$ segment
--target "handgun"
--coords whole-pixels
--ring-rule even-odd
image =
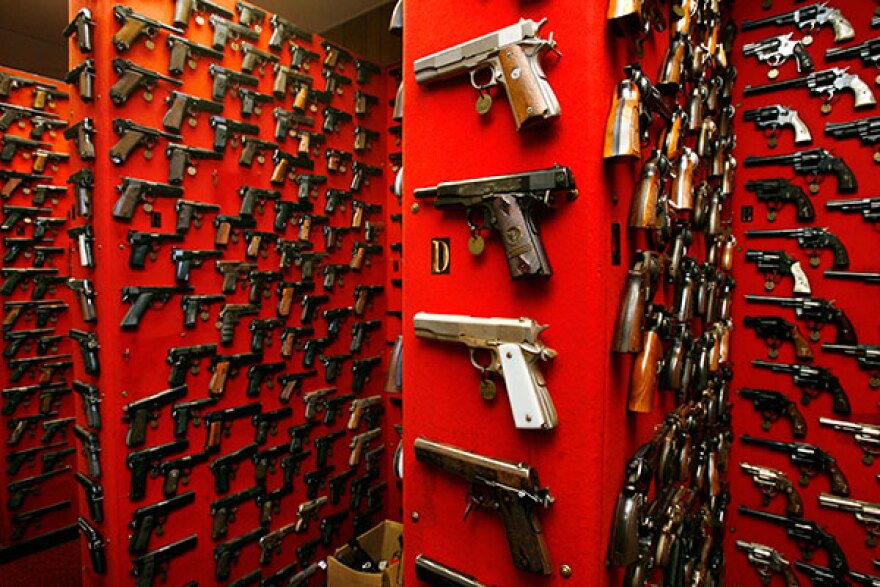
[[[150,40],[158,35],[159,30],[165,30],[180,35],[185,35],[184,31],[138,13],[128,6],[116,5],[113,9],[114,18],[121,24],[121,28],[114,34],[112,39],[116,50],[120,53],[126,52],[142,34]],[[147,45],[152,50],[151,41]]]
[[[181,81],[161,74],[155,71],[145,68],[134,63],[117,57],[113,61],[113,69],[120,78],[110,89],[109,94],[112,102],[118,106],[125,104],[132,93],[137,89],[143,87],[145,91],[144,97],[147,102],[151,101],[153,97],[152,91],[160,81],[177,86],[183,85]]]

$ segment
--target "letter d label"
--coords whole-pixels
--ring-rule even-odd
[[[431,242],[431,274],[448,274],[450,271],[450,238],[434,238]]]

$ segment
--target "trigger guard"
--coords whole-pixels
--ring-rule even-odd
[[[481,92],[486,89],[498,85],[497,78],[499,74],[491,64],[488,64],[470,71],[469,75],[472,87]],[[488,70],[490,73],[489,82],[486,84],[479,84],[477,81],[477,74]]]
[[[471,348],[469,351],[469,356],[472,366],[484,374],[488,372],[498,372],[500,369],[500,364],[496,353],[490,350],[492,354],[492,359],[487,365],[480,364],[476,359],[476,349]]]

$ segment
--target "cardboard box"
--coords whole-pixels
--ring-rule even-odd
[[[381,573],[365,573],[356,571],[340,563],[336,557],[348,550],[348,545],[336,550],[335,555],[327,558],[328,568],[328,587],[402,587],[403,583],[402,571],[399,561],[389,566]],[[402,557],[400,550],[400,538],[403,532],[403,524],[387,520],[358,537],[359,544],[373,559],[378,561],[387,560],[396,555]]]

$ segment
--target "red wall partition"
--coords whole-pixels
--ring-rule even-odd
[[[137,88],[123,105],[112,104],[109,91],[119,78],[112,65],[117,56],[169,76],[168,32],[162,29],[148,44],[141,36],[122,54],[112,45],[121,24],[114,19],[114,2],[73,1],[70,6],[71,18],[83,7],[90,9],[95,25],[96,100],[90,104],[78,103],[75,116],[93,116],[97,127],[93,224],[96,237],[96,269],[89,273],[97,289],[97,332],[101,345],[101,376],[93,381],[101,390],[103,426],[100,434],[106,521],[95,525],[106,543],[108,573],[99,576],[86,564],[85,584],[126,584],[132,581],[133,557],[128,554],[129,524],[136,509],[162,500],[162,478],[148,477],[145,498],[129,499],[131,473],[125,463],[131,450],[123,442],[129,425],[122,419],[126,404],[169,389],[166,355],[169,348],[220,342],[216,322],[223,303],[248,303],[248,292],[243,286],[201,315],[194,330],[183,329],[180,295],[173,296],[165,306],[148,309],[137,329],[121,329],[120,324],[130,306],[121,300],[121,290],[131,286],[174,286],[175,279],[171,248],[214,249],[213,213],[193,225],[180,243],[163,243],[142,270],[129,268],[128,231],[175,233],[175,198],[156,198],[148,211],[140,204],[129,223],[111,215],[123,176],[167,184],[170,174],[164,138],[151,150],[136,149],[122,166],[111,163],[107,152],[119,139],[112,126],[115,118],[127,119],[160,130],[168,107],[165,100],[172,89],[210,100],[213,80],[208,69],[212,63],[240,72],[242,41],[235,36],[227,43],[220,61],[206,56],[186,64],[179,88],[161,80],[149,94]],[[198,536],[196,549],[169,562],[166,584],[178,586],[197,579],[202,584],[226,583],[254,572],[264,579],[293,564],[298,572],[352,536],[355,518],[369,527],[397,509],[379,489],[373,490],[375,504],[363,498],[328,544],[302,556],[297,567],[298,549],[319,538],[320,519],[349,508],[352,480],[347,481],[339,504],[327,504],[304,532],[286,537],[270,565],[260,566],[260,549],[254,542],[244,547],[227,580],[214,579],[214,547],[261,527],[253,498],[239,507],[224,539],[212,540],[211,503],[219,499],[208,463],[197,465],[178,493],[194,490],[196,502],[170,514],[161,536],[154,532],[149,551],[193,535]],[[296,201],[298,185],[286,178],[280,185],[269,183],[274,167],[270,148],[248,168],[240,165],[241,141],[231,138],[221,159],[197,161],[183,176],[184,198],[221,205],[220,214],[238,215],[241,199],[237,192],[243,185],[282,191],[281,200]],[[385,285],[386,223],[382,211],[366,215],[382,249],[360,269],[344,274],[331,291],[325,291],[323,266],[351,264],[354,244],[365,239],[363,226],[341,237],[341,246],[327,251],[321,225],[315,222],[310,239],[316,252],[329,253],[314,269],[314,295],[330,295],[314,317],[315,337],[324,337],[327,326],[321,311],[354,306],[356,286]],[[340,123],[338,132],[327,132],[324,144],[313,144],[309,155],[315,169],[292,169],[294,175],[313,174],[329,178],[311,194],[316,216],[323,213],[328,188],[348,191],[353,178],[350,163],[338,172],[328,172],[325,151],[333,148],[353,154],[354,126],[361,125],[379,134],[368,151],[354,153],[353,160],[382,169],[386,166],[386,111],[379,102],[364,116]],[[351,392],[353,361],[383,356],[358,398],[381,394],[385,367],[385,295],[375,294],[362,315],[344,318],[340,336],[320,353],[325,356],[348,354],[353,322],[382,319],[383,327],[372,333],[362,349],[344,362],[335,382],[325,383],[325,367],[316,360],[317,374],[304,380],[302,394],[333,385],[339,397]],[[316,438],[341,431],[327,462],[335,468],[330,477],[348,471],[351,438],[367,429],[346,431],[350,402],[343,403],[334,423],[322,424],[323,411],[303,448],[311,451],[265,531],[273,531],[296,520],[298,504],[308,501],[303,476],[316,470]],[[230,379],[218,403],[202,410],[202,414],[260,401],[263,413],[281,408],[279,376],[304,372],[301,348],[289,360],[280,358],[280,328],[271,333],[260,363],[284,362],[283,371],[269,376],[257,397],[246,397],[248,365]],[[258,125],[260,140],[275,141],[274,108],[292,109],[293,94],[262,104],[250,118],[242,118],[236,85],[223,99],[223,117]],[[381,72],[359,83],[353,61],[340,62],[334,71],[353,80],[333,96],[329,105],[353,115],[356,90],[384,99],[386,81]],[[250,320],[275,318],[279,298],[272,282],[256,316],[244,316],[235,328],[233,345],[218,345],[221,354],[250,352]],[[247,243],[239,230],[220,259],[253,261],[263,271],[278,270],[280,258],[271,242],[255,259],[245,259]],[[206,112],[185,120],[181,132],[184,144],[211,150],[215,131]],[[365,489],[382,485],[398,437],[388,416],[381,419],[382,435],[367,450],[388,444],[374,480],[360,480]],[[260,451],[290,441],[287,429],[306,422],[301,394],[295,394],[288,403],[294,412],[281,420]],[[213,459],[253,443],[255,430],[247,418],[234,421]],[[192,269],[191,283],[196,294],[220,294],[222,278],[211,259]],[[148,427],[144,448],[174,442],[170,406],[163,406],[155,426]],[[187,401],[209,397],[210,359],[202,359],[197,373],[187,375]],[[326,55],[318,35],[295,43],[319,55],[303,73],[313,78],[315,88],[323,91],[322,64]],[[382,175],[368,179],[353,199],[385,206],[387,184]],[[184,35],[190,40],[210,47],[214,33],[206,14],[192,17]],[[133,3],[134,11],[170,25],[175,3]],[[203,452],[206,436],[204,422],[187,430],[188,448],[162,460]],[[249,460],[241,464],[227,495],[255,486],[255,466]],[[353,211],[351,199],[329,214],[328,226],[350,227]],[[271,200],[255,212],[258,231],[273,232],[274,208]],[[256,91],[272,95],[274,74],[271,63],[253,72],[260,79]],[[247,40],[265,52],[273,29],[266,14],[257,40]],[[282,487],[282,470],[277,460],[264,485],[269,493]],[[323,103],[304,112],[316,121],[300,129],[321,133]],[[299,213],[277,238],[297,240]],[[300,295],[283,327],[300,327]],[[278,141],[283,152],[297,153],[298,141],[290,137]],[[299,266],[284,270],[284,281],[301,280]],[[86,58],[71,41],[71,67]],[[279,55],[282,65],[291,65],[287,43]],[[363,457],[352,479],[367,476]],[[217,3],[234,13],[236,2],[226,0]],[[329,495],[326,481],[317,495]]]
[[[55,282],[47,291],[43,301],[56,301],[71,308],[52,313],[49,322],[38,325],[34,310],[23,311],[9,330],[4,326],[4,347],[16,346],[16,335],[31,329],[48,329],[41,337],[63,336],[41,351],[35,339],[25,341],[14,356],[0,361],[0,383],[3,390],[3,430],[6,435],[0,451],[4,465],[4,481],[0,485],[0,554],[4,562],[2,574],[12,582],[29,576],[35,566],[44,569],[47,576],[63,577],[78,572],[79,556],[72,544],[57,544],[76,535],[71,531],[77,515],[77,487],[73,480],[76,461],[70,449],[75,446],[70,424],[66,424],[55,437],[44,442],[42,422],[70,418],[76,413],[73,394],[60,394],[51,405],[41,403],[42,390],[19,397],[16,390],[37,385],[40,369],[27,369],[21,379],[12,382],[9,361],[78,352],[78,348],[67,339],[74,300],[69,289]],[[65,183],[75,166],[69,161],[63,160],[48,163],[42,172],[34,171],[34,149],[21,148],[11,161],[0,164],[2,171],[42,174],[50,178],[25,182],[3,199],[3,206],[37,206],[37,186],[57,186],[68,191],[53,189],[39,206],[49,208],[52,212],[39,215],[66,220],[66,224],[51,226],[37,246],[62,248],[60,252],[47,255],[43,267],[57,269],[57,275],[68,275],[71,264],[67,231],[72,225],[74,204],[73,189]],[[6,104],[43,111],[45,117],[65,122],[70,119],[69,100],[60,94],[41,103],[44,88],[66,93],[67,88],[61,81],[1,67],[0,76],[18,78],[22,83],[13,83],[7,96],[0,98]],[[49,144],[39,148],[68,155],[74,151],[64,136],[65,126],[51,125],[39,139]],[[14,305],[32,300],[34,288],[32,279],[2,298],[5,319],[15,312]],[[5,254],[15,246],[11,241],[34,236],[33,220],[25,219],[11,230],[2,234]],[[32,486],[36,491],[23,490],[21,503],[13,507],[9,501],[18,491],[10,491],[10,486],[51,471],[61,472]],[[70,501],[68,508],[43,515],[38,524],[20,524],[14,517],[45,507]],[[25,246],[13,260],[2,264],[4,268],[27,268],[38,266],[32,246]],[[4,136],[29,139],[34,126],[30,116],[23,116],[5,131]],[[29,425],[16,443],[11,440],[18,434],[14,420],[57,412]],[[53,381],[70,381],[72,370],[68,369]],[[16,181],[11,177],[3,183],[4,193]],[[17,454],[34,452],[21,464]],[[47,454],[54,463],[50,470],[42,457]],[[53,536],[43,544],[40,539],[47,535]]]
[[[404,50],[405,120],[408,131],[405,138],[404,247],[406,251],[404,311],[405,385],[408,395],[404,422],[405,472],[404,516],[408,558],[406,583],[417,583],[411,561],[419,553],[471,574],[487,584],[512,585],[603,584],[607,529],[626,458],[646,438],[660,413],[643,418],[625,414],[629,359],[610,356],[610,341],[623,278],[637,243],[623,237],[620,266],[612,265],[611,222],[626,222],[631,171],[602,165],[601,146],[610,97],[625,64],[636,55],[606,30],[604,3],[546,1],[492,4],[466,0],[455,5],[431,0],[406,4]],[[549,280],[511,281],[497,233],[487,237],[485,252],[476,258],[467,251],[469,232],[463,211],[437,211],[427,202],[415,202],[413,190],[444,182],[547,168],[557,163],[571,168],[580,192],[576,200],[539,215],[540,234],[555,274]],[[514,429],[503,388],[492,403],[480,400],[478,372],[471,366],[466,348],[416,339],[411,318],[418,311],[512,318],[526,316],[548,326],[541,339],[560,354],[551,362],[539,364],[559,415],[559,428],[548,432]],[[473,110],[477,94],[466,76],[424,87],[415,84],[412,61],[517,22],[520,18],[547,19],[540,36],[552,33],[562,57],[548,53],[541,61],[562,108],[562,116],[550,124],[517,132],[506,99],[498,93],[490,113],[482,117]],[[474,512],[463,522],[468,484],[414,460],[413,439],[422,436],[496,458],[532,465],[557,501],[538,513],[556,572],[548,578],[519,571],[513,566],[500,519],[489,510]],[[445,275],[431,275],[431,242],[432,238],[450,238],[450,272]],[[571,568],[571,579],[564,579],[559,570],[564,564]]]
[[[765,291],[764,276],[743,259],[745,249],[783,249],[800,262],[812,286],[812,296],[832,300],[852,321],[860,344],[877,344],[880,339],[876,286],[824,278],[822,273],[831,267],[831,253],[822,250],[819,267],[811,267],[807,253],[795,241],[746,239],[747,229],[799,228],[793,205],[784,206],[773,221],[768,220],[767,208],[743,187],[747,181],[770,177],[785,177],[811,195],[808,178],[796,177],[791,167],[743,168],[738,169],[734,229],[739,244],[735,270],[737,285],[733,346],[736,359],[734,390],[746,387],[776,390],[796,401],[808,424],[805,439],[793,439],[788,422],[781,421],[762,431],[762,418],[749,401],[735,397],[736,440],[731,455],[731,485],[734,498],[730,515],[731,539],[764,543],[782,552],[789,561],[804,560],[783,529],[737,514],[736,505],[783,513],[785,500],[781,496],[764,508],[757,488],[738,466],[741,461],[781,469],[793,481],[804,502],[804,519],[816,521],[838,540],[852,570],[878,576],[871,560],[880,558],[877,549],[865,545],[866,529],[849,513],[820,508],[817,495],[831,491],[827,476],[820,474],[803,487],[798,481],[800,474],[786,456],[740,443],[741,434],[788,442],[799,441],[819,446],[833,457],[850,483],[850,498],[878,502],[877,464],[868,467],[861,462],[863,454],[851,435],[818,424],[821,417],[878,425],[878,394],[867,385],[872,373],[859,369],[854,358],[821,351],[822,343],[835,342],[835,327],[825,325],[818,340],[810,343],[816,365],[830,370],[840,381],[852,404],[852,415],[845,416],[833,413],[831,396],[823,394],[806,406],[799,403],[803,391],[794,385],[791,376],[755,368],[750,363],[755,359],[770,361],[765,343],[741,323],[744,316],[778,315],[795,324],[808,337],[811,330],[788,309],[746,303],[744,294],[791,296],[791,280],[784,277],[772,292]],[[875,251],[880,242],[876,228],[856,214],[848,215],[826,210],[826,201],[876,197],[878,172],[874,158],[875,150],[856,139],[839,141],[825,135],[824,125],[877,116],[877,107],[855,111],[852,93],[844,92],[834,100],[831,114],[821,114],[822,99],[801,88],[758,96],[741,96],[745,86],[769,83],[769,66],[737,51],[735,58],[739,73],[737,104],[739,112],[776,103],[796,109],[814,137],[811,145],[795,146],[792,129],[778,131],[776,148],[768,147],[768,134],[745,122],[739,122],[737,156],[741,164],[746,156],[783,154],[820,146],[843,158],[858,179],[859,189],[855,194],[838,194],[833,176],[822,179],[819,193],[808,196],[815,210],[814,226],[826,227],[839,236],[850,255],[850,271],[880,271]],[[848,67],[869,85],[874,95],[880,95],[876,68],[866,67],[859,59],[831,63],[824,58],[827,48],[849,47],[878,36],[870,26],[874,2],[831,2],[855,28],[855,39],[835,45],[832,28],[814,30],[807,48],[818,72],[833,67]],[[745,555],[734,550],[734,540],[727,544],[729,577],[732,584],[755,584],[759,577],[745,562]],[[796,9],[798,2],[776,1],[770,10],[761,10],[748,3],[737,3],[733,11],[737,21],[751,20]],[[792,32],[795,40],[808,36],[790,27],[768,27],[739,34],[737,46]],[[792,344],[782,344],[776,363],[797,363]],[[778,81],[799,76],[794,60],[779,66]],[[827,555],[818,551],[811,564],[827,566]],[[743,208],[751,208],[752,221],[743,220]],[[781,577],[770,583],[783,585]]]

